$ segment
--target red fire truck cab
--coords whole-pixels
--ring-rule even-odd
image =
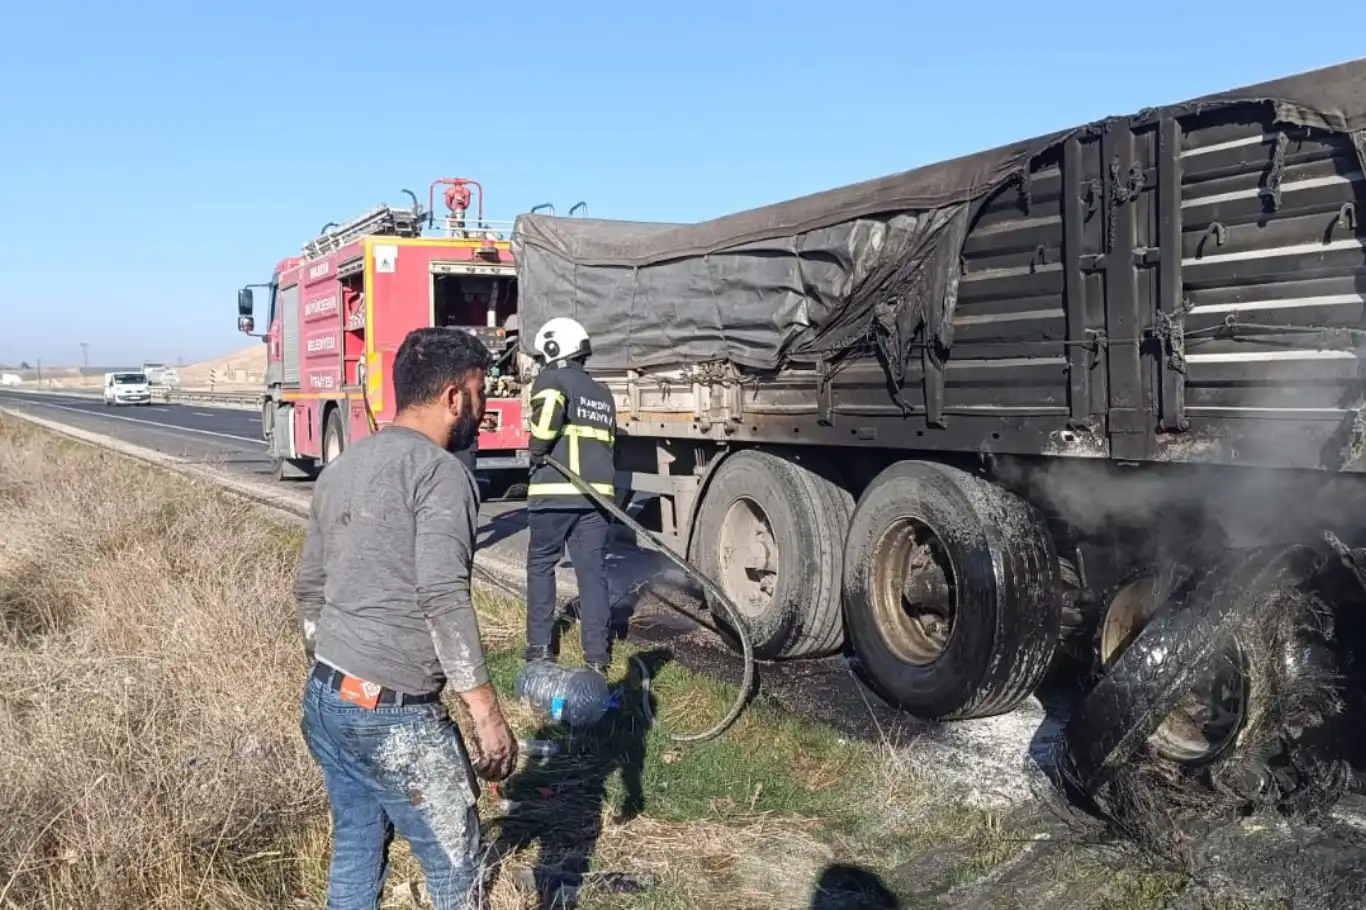
[[[508,231],[483,221],[482,187],[460,177],[433,181],[425,211],[411,191],[412,208],[378,207],[342,225],[329,224],[300,254],[277,262],[269,284],[246,286],[238,292],[238,328],[268,344],[266,385],[261,428],[281,479],[312,477],[355,441],[394,419],[393,360],[402,341],[414,328],[436,326],[472,333],[491,349],[494,365],[487,377],[487,404],[479,435],[478,470],[486,480],[491,472],[518,472],[501,476],[508,496],[525,490],[528,433],[523,418],[523,385],[529,366],[517,346],[517,288]],[[448,213],[433,236],[432,196],[444,184]],[[255,334],[256,290],[264,291],[268,329]],[[466,220],[473,187],[480,195],[477,217]]]

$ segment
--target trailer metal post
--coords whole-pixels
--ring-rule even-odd
[[[1085,275],[1082,270],[1084,209],[1083,189],[1083,163],[1080,139],[1074,136],[1064,141],[1063,152],[1061,204],[1063,228],[1063,260],[1064,294],[1067,327],[1070,418],[1075,425],[1089,424],[1093,417],[1090,400],[1090,388]]]
[[[1107,237],[1104,273],[1108,306],[1106,324],[1109,383],[1108,431],[1112,457],[1123,460],[1144,460],[1149,456],[1150,416],[1144,406],[1143,379],[1140,344],[1142,325],[1137,289],[1137,271],[1134,261],[1135,210],[1129,192],[1128,178],[1134,159],[1134,132],[1127,117],[1110,122],[1101,142],[1102,160],[1107,165],[1104,213]]]
[[[1162,323],[1157,354],[1160,395],[1160,427],[1168,431],[1184,431],[1190,427],[1185,412],[1185,383],[1182,335],[1183,307],[1181,187],[1182,188],[1181,125],[1174,117],[1161,120],[1159,135],[1158,197],[1159,267],[1158,302]]]

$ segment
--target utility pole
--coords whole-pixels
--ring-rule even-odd
[[[39,357],[36,362],[37,372],[37,384],[40,389],[42,386],[42,361]]]
[[[89,342],[80,342],[80,346],[82,350],[82,366],[88,368],[88,352]]]

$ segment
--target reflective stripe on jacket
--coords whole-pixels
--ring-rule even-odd
[[[568,362],[545,369],[537,377],[531,393],[530,430],[530,452],[533,457],[549,455],[588,482],[594,490],[608,496],[614,496],[616,409],[610,390],[594,379],[578,363]],[[586,510],[595,507],[569,480],[548,464],[533,470],[528,489],[528,507],[532,509],[563,509]]]

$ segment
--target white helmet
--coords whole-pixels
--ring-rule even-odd
[[[546,322],[535,335],[533,349],[547,364],[580,356],[586,356],[591,353],[590,339],[585,329],[578,321],[568,317],[555,317]]]

